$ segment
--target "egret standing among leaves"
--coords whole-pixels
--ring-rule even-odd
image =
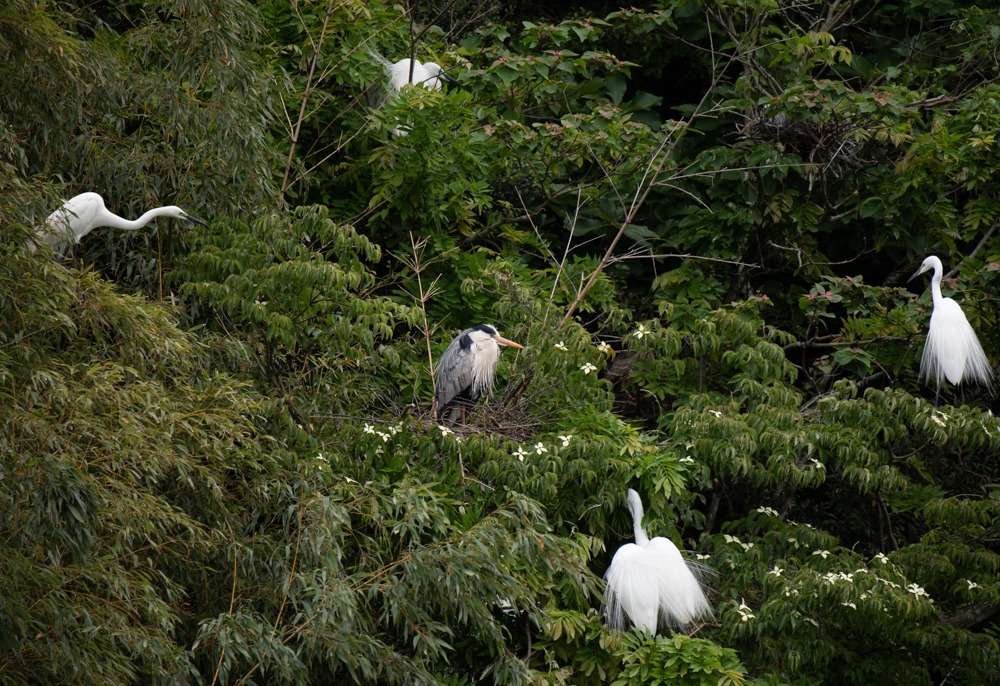
[[[393,97],[407,84],[416,84],[421,85],[430,90],[440,90],[442,86],[442,79],[456,85],[460,85],[457,81],[442,70],[440,66],[432,62],[425,63],[407,58],[391,63],[385,58],[369,48],[368,53],[381,64],[389,76],[390,80],[389,99]],[[405,127],[399,126],[394,129],[393,134],[397,136],[406,136],[408,131]]]
[[[625,625],[623,614],[628,616],[632,624],[652,635],[656,633],[658,626],[679,627],[690,624],[701,616],[711,616],[712,611],[698,578],[704,571],[703,566],[685,560],[673,542],[663,537],[648,538],[642,525],[643,509],[640,497],[635,490],[629,488],[626,503],[633,516],[635,543],[624,545],[618,549],[606,573],[605,606],[610,627],[617,631],[623,630]]]
[[[935,403],[943,377],[956,386],[965,380],[975,380],[990,388],[993,372],[974,331],[957,302],[942,295],[940,286],[943,268],[940,259],[934,255],[925,259],[920,268],[908,281],[929,270],[934,269],[931,285],[933,308],[928,332],[920,365],[919,379],[929,384],[933,380],[937,387]]]
[[[500,336],[492,325],[482,324],[464,331],[452,340],[442,357],[435,373],[435,379],[440,417],[449,411],[449,420],[455,422],[460,418],[465,423],[466,408],[473,405],[483,392],[491,393],[500,356],[500,346],[524,347]]]
[[[142,228],[150,221],[158,217],[169,217],[185,219],[203,225],[203,221],[187,214],[181,208],[174,206],[165,206],[151,209],[134,221],[127,220],[107,210],[103,199],[98,193],[88,192],[73,197],[48,217],[44,225],[36,230],[40,238],[46,242],[57,255],[66,256],[80,242],[81,238],[96,228],[107,227],[129,230],[136,230]],[[34,253],[37,246],[31,243],[30,248]]]

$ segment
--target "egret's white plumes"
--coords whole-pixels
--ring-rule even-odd
[[[458,83],[442,70],[440,66],[432,62],[422,63],[418,60],[413,60],[411,69],[411,59],[405,58],[393,63],[389,62],[386,58],[366,46],[368,53],[382,65],[389,77],[389,99],[393,97],[407,84],[421,85],[429,90],[440,90],[442,86],[442,80]],[[399,126],[394,129],[393,133],[397,136],[404,136],[409,132],[405,127]]]
[[[955,386],[966,380],[974,380],[987,386],[991,386],[993,371],[973,329],[956,301],[942,296],[940,286],[943,268],[940,259],[934,255],[924,260],[920,268],[910,280],[927,271],[934,269],[931,285],[933,308],[919,371],[919,379],[929,384],[933,381],[938,389],[945,378]]]
[[[481,394],[492,392],[501,346],[524,347],[502,337],[493,326],[482,324],[464,331],[453,339],[442,356],[435,373],[439,412],[442,416],[446,410],[451,410],[449,420],[455,421],[462,417],[465,407],[473,405]]]
[[[640,497],[636,491],[628,489],[627,505],[634,519],[635,544],[624,544],[616,553],[605,575],[605,608],[610,628],[619,632],[625,628],[625,615],[636,626],[650,634],[655,634],[659,626],[678,628],[692,623],[701,617],[710,617],[712,612],[699,579],[706,569],[702,565],[685,560],[673,542],[663,537],[648,538],[642,526],[643,509]]]
[[[96,228],[107,227],[129,230],[136,230],[145,226],[148,222],[157,217],[170,217],[186,219],[201,224],[205,223],[185,213],[181,208],[174,206],[167,206],[151,209],[135,220],[127,220],[107,210],[103,198],[97,193],[89,192],[75,196],[66,202],[49,216],[44,225],[36,230],[39,238],[49,245],[56,254],[65,255],[86,235]],[[33,243],[29,245],[30,251],[35,252],[37,246]]]

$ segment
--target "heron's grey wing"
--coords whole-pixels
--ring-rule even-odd
[[[462,350],[460,342],[465,332],[452,341],[441,358],[436,372],[435,381],[437,389],[438,407],[442,408],[456,396],[473,383],[472,366],[472,357],[471,350]]]

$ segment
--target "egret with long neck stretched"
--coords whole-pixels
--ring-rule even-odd
[[[662,626],[676,628],[691,624],[701,617],[710,617],[712,612],[699,579],[706,569],[702,566],[685,560],[674,543],[663,536],[649,539],[642,525],[643,509],[640,497],[635,490],[629,488],[626,503],[633,517],[635,543],[622,545],[616,553],[605,575],[605,608],[611,630],[622,631],[625,627],[624,615],[635,626],[652,635]]]
[[[96,228],[107,227],[134,231],[143,227],[156,217],[170,217],[183,219],[204,225],[203,221],[185,213],[181,208],[174,206],[157,207],[146,212],[135,220],[127,220],[107,210],[103,198],[98,193],[88,192],[76,196],[67,201],[47,218],[45,224],[36,230],[39,238],[49,245],[55,254],[66,256],[82,238]],[[30,244],[30,250],[35,253],[36,245]]]
[[[967,380],[974,380],[991,388],[993,371],[974,331],[958,303],[951,298],[943,297],[941,291],[943,265],[937,256],[929,256],[923,262],[920,268],[908,281],[929,270],[934,269],[931,284],[933,309],[920,365],[919,379],[929,384],[933,380],[937,387],[935,405],[942,380],[946,378],[952,384],[956,386]]]

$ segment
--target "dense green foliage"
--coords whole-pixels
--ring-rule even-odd
[[[960,301],[992,361],[1000,357],[1000,161],[999,12],[995,4],[918,0],[904,5],[663,0],[611,13],[456,2],[431,6],[296,0],[105,3],[16,0],[0,9],[0,647],[2,683],[157,684],[493,683],[500,684],[979,684],[1000,682],[1000,429],[990,388],[923,388],[916,375],[931,307],[923,282],[902,283],[931,252],[951,268],[943,287]],[[601,618],[601,575],[632,527],[623,499],[629,486],[643,495],[649,534],[669,537],[708,567],[714,616],[684,635],[609,634]],[[433,366],[457,330],[488,321],[526,348],[504,352],[496,387],[461,427],[435,423]],[[211,221],[204,228],[160,218],[135,234],[99,228],[83,240],[76,267],[25,244],[59,199],[99,191],[112,211],[132,218],[151,205],[176,204]],[[464,86],[386,93],[386,75],[367,50],[440,63]]]

